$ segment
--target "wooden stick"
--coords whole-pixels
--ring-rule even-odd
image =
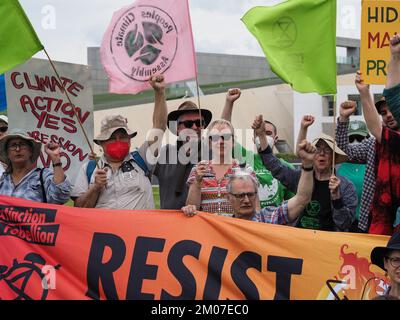
[[[75,105],[72,102],[69,96],[67,91],[62,83],[61,77],[60,77],[54,64],[45,48],[43,49],[55,73],[61,85],[63,86],[63,90],[69,102],[73,109],[74,114],[77,120],[84,135],[86,141],[89,147],[92,154],[94,154],[94,150],[93,149],[90,141],[85,130],[81,121],[77,113]],[[97,168],[99,168],[98,162],[95,158]]]
[[[333,110],[334,114],[334,121],[333,140],[333,151],[332,170],[332,174],[335,174],[335,170],[336,152],[336,138],[335,140],[336,133],[336,129],[337,125],[336,121],[337,113],[336,108],[337,110],[337,98],[336,93],[334,96],[333,94],[334,100],[334,106]]]

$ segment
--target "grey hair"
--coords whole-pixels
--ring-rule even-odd
[[[259,184],[256,178],[255,178],[250,174],[245,171],[240,170],[231,176],[229,177],[227,185],[226,184],[226,189],[227,193],[231,193],[233,184],[236,180],[246,181],[250,181],[253,183],[255,191],[256,193],[258,190],[258,188]]]

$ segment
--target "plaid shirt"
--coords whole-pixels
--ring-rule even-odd
[[[368,230],[369,224],[370,210],[375,190],[375,155],[376,139],[373,137],[366,139],[361,143],[355,146],[349,146],[348,129],[349,122],[340,122],[339,119],[336,134],[336,138],[339,149],[340,148],[347,154],[350,161],[366,164],[366,168],[362,194],[359,220],[358,227],[366,233]]]
[[[37,202],[44,202],[44,199],[40,179],[40,168],[36,168],[31,171],[16,185],[14,185],[10,174],[4,173],[0,180],[0,194],[12,197],[20,198]],[[52,170],[48,169],[44,169],[43,174],[44,189],[46,193],[48,203],[55,204],[64,204],[69,200],[71,187],[70,182],[66,179],[58,185],[54,183]]]
[[[227,199],[226,185],[227,185],[230,177],[235,173],[235,169],[240,169],[244,170],[251,174],[255,178],[257,179],[253,169],[248,165],[243,169],[239,165],[238,161],[234,159],[231,167],[226,172],[223,177],[218,180],[213,169],[210,161],[207,162],[207,170],[203,178],[201,188],[201,199],[200,210],[205,212],[214,213],[225,216],[233,216],[234,212],[233,208]],[[188,186],[195,182],[197,165],[192,168],[192,169],[187,181]]]
[[[256,212],[252,220],[253,221],[266,223],[284,225],[289,223],[288,212],[288,201],[284,201],[281,205],[277,207],[273,206],[269,206],[264,208],[259,212]]]

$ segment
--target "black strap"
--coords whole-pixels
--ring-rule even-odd
[[[42,192],[43,198],[43,203],[47,203],[47,198],[45,190],[43,178],[43,173],[44,169],[43,167],[40,171],[40,180]]]

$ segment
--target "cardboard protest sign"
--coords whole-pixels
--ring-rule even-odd
[[[58,80],[50,64],[47,60],[33,59],[6,73],[6,92],[8,108],[9,127],[26,130],[30,136],[43,144],[50,142],[58,143],[61,147],[61,159],[65,172],[73,184],[76,176],[83,162],[87,161],[90,150],[73,110],[62,88],[65,87],[73,103],[76,107],[77,113],[91,141],[93,137],[93,97],[90,82],[90,73],[87,66],[64,63],[55,63],[56,67],[63,83]],[[51,167],[51,162],[43,148],[38,161],[38,166]]]
[[[381,1],[371,0],[364,0],[362,3],[362,18],[361,41],[361,56],[360,65],[364,80],[368,84],[386,84],[387,69],[390,57],[390,40],[393,35],[397,34],[399,30],[400,14],[400,2],[385,0]]]

